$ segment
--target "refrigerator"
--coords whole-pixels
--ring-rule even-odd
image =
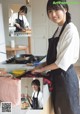
[[[4,27],[3,16],[2,9],[2,5],[0,3],[0,63],[1,63],[7,59],[6,54],[6,47],[5,38]]]

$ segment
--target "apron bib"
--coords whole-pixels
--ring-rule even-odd
[[[32,104],[32,108],[35,109],[39,109],[38,98],[39,91],[37,94],[37,98],[36,96],[35,98],[33,94]]]
[[[20,28],[24,28],[24,24],[23,17],[22,15],[22,20],[19,19],[19,12],[18,14],[18,19],[16,19],[16,23],[17,23],[22,27]],[[21,32],[23,30],[19,28],[15,25],[16,29],[15,32]]]

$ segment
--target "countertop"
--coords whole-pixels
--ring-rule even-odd
[[[21,69],[30,70],[34,68],[34,66],[28,66],[24,64],[0,64],[0,68],[5,68],[6,71],[9,72],[16,69]]]

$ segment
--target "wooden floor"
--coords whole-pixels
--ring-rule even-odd
[[[77,74],[77,75],[80,80],[80,66],[75,66],[75,67]]]

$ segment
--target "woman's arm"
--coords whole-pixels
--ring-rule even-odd
[[[41,68],[46,66],[47,64],[48,63],[44,62],[43,63],[37,66],[36,68]]]
[[[27,98],[29,103],[32,104],[32,99],[27,93]]]
[[[44,62],[43,63],[35,67],[32,71],[39,69],[41,69],[41,68],[46,66],[47,64],[48,63]]]
[[[51,63],[53,64],[47,65],[45,66],[40,68],[34,69],[32,71],[33,75],[35,73],[40,73],[50,70],[54,70],[59,68],[55,63]]]

